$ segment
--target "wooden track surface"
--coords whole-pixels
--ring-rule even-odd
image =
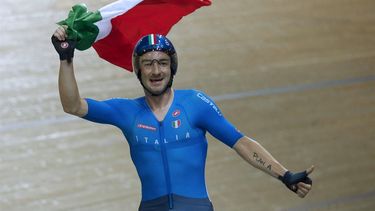
[[[242,161],[235,152],[209,136],[209,148],[206,171],[207,185],[216,211],[284,210],[375,210],[375,2],[371,0],[262,1],[248,0],[227,1],[217,0],[209,7],[202,8],[192,15],[184,18],[171,32],[169,36],[177,49],[179,56],[179,70],[174,84],[176,88],[193,88],[202,90],[215,98],[224,115],[244,133],[260,142],[282,163],[292,171],[304,170],[314,163],[316,169],[312,176],[315,186],[307,198],[301,199],[287,190],[282,184]],[[59,100],[57,86],[58,59],[50,41],[50,36],[56,27],[54,23],[65,17],[71,6],[81,1],[41,1],[4,0],[0,8],[2,19],[0,38],[0,94],[1,98],[0,123],[0,210],[13,211],[49,211],[136,210],[140,199],[140,186],[137,175],[129,157],[128,146],[120,131],[113,127],[90,123],[63,113]],[[75,55],[76,74],[82,96],[100,99],[115,97],[135,97],[142,94],[142,89],[134,75],[119,69],[98,58],[91,48]],[[106,0],[99,1],[85,0],[92,11],[110,2]]]

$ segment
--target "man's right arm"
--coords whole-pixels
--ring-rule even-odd
[[[88,105],[85,99],[82,99],[80,96],[78,86],[75,77],[74,71],[73,62],[69,62],[66,60],[62,60],[60,63],[59,77],[58,82],[60,98],[63,108],[65,112],[77,116],[82,117],[86,115],[88,111]]]
[[[56,29],[51,39],[54,46],[60,58],[60,62],[59,77],[58,82],[60,98],[64,111],[70,114],[77,116],[82,117],[86,115],[88,111],[88,105],[85,99],[82,99],[80,96],[77,83],[75,77],[73,63],[73,58],[75,45],[75,41],[67,40],[67,36],[66,32],[67,26],[61,26]]]

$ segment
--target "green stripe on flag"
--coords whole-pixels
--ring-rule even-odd
[[[57,24],[62,25],[67,25],[68,27],[67,31],[68,39],[77,40],[76,49],[81,50],[85,50],[91,47],[95,40],[99,32],[98,27],[94,23],[103,19],[99,11],[93,12],[88,12],[87,8],[85,4],[78,4],[73,6],[69,13],[68,18],[64,20],[57,23]]]

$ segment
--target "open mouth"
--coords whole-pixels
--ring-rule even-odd
[[[155,79],[150,79],[150,81],[152,85],[157,86],[161,84],[163,80],[163,78],[159,78]]]
[[[150,79],[150,80],[153,84],[154,82],[157,83],[155,82],[160,82],[164,79],[163,78],[160,78],[156,79]]]

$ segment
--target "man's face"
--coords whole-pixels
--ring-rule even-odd
[[[166,88],[169,82],[171,75],[171,62],[170,58],[166,53],[159,51],[153,51],[146,53],[140,57],[140,63],[141,79],[143,84],[148,92],[155,95],[161,94]]]

